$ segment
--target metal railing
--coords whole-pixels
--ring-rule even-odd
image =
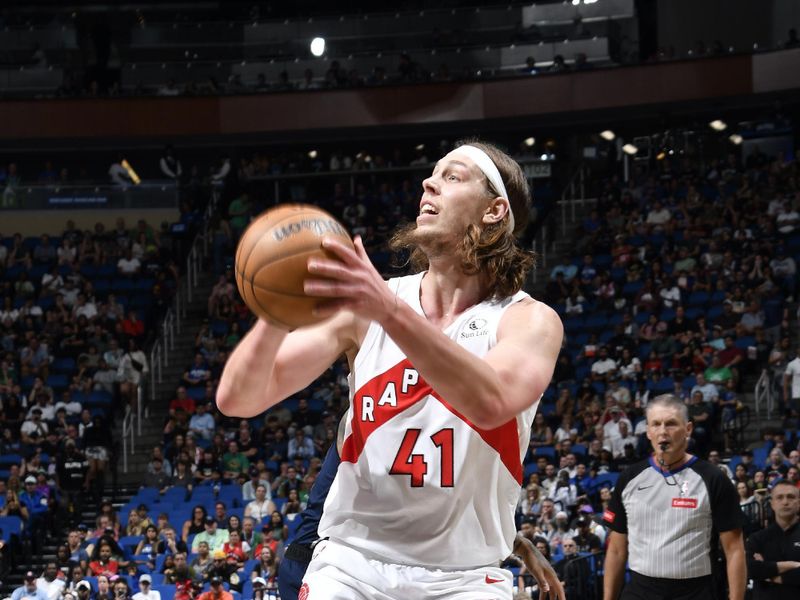
[[[763,369],[761,374],[755,385],[754,393],[756,417],[760,425],[762,414],[762,404],[766,412],[766,417],[768,420],[772,418],[772,414],[774,407],[774,398],[772,382],[768,369]]]
[[[123,472],[128,473],[128,457],[135,452],[135,438],[134,434],[135,428],[134,424],[135,414],[130,405],[126,405],[124,417],[122,423]],[[139,404],[141,404],[141,392],[139,392]]]
[[[214,188],[203,219],[203,226],[196,236],[187,257],[185,276],[178,283],[172,303],[159,326],[156,337],[149,351],[149,376],[140,383],[138,390],[137,405],[135,411],[127,406],[123,423],[123,471],[127,473],[129,456],[135,452],[134,437],[142,434],[142,422],[150,416],[150,404],[156,401],[158,387],[163,381],[164,369],[170,364],[170,353],[174,351],[177,337],[181,332],[188,305],[192,300],[193,289],[197,286],[204,261],[208,255],[208,228],[209,218],[216,209],[219,197],[218,190]]]

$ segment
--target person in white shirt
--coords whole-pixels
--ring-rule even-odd
[[[108,174],[113,184],[124,186],[130,185],[133,182],[129,175],[127,170],[122,165],[122,157],[120,156],[117,161],[113,163],[109,168]]]
[[[799,347],[795,358],[787,364],[783,379],[783,408],[786,413],[797,414],[800,403],[800,349]]]
[[[603,433],[604,447],[611,450],[613,441],[621,437],[621,433],[619,423],[624,422],[627,427],[626,431],[631,431],[632,427],[630,422],[621,408],[617,406],[613,406],[607,409],[612,418],[603,425]],[[624,445],[621,447],[624,449]]]
[[[36,580],[37,589],[44,592],[47,596],[49,600],[58,600],[61,596],[62,592],[66,586],[66,582],[64,579],[57,577],[58,573],[56,562],[48,562],[41,577]]]
[[[646,220],[647,224],[656,226],[657,228],[661,227],[670,221],[672,217],[668,208],[664,206],[658,201],[656,201],[652,209],[648,213]]]
[[[127,249],[125,256],[119,259],[117,263],[117,267],[119,274],[128,277],[138,274],[141,268],[141,263],[137,258],[132,255],[131,249]]]
[[[256,498],[246,505],[244,515],[247,517],[252,517],[259,521],[260,521],[265,517],[270,516],[276,509],[275,505],[267,496],[266,486],[260,483],[255,490]]]
[[[625,456],[625,446],[629,444],[636,448],[639,440],[630,431],[628,419],[617,422],[618,435],[615,437],[607,438],[604,447],[611,452],[614,458],[621,458]]]
[[[139,578],[139,585],[140,591],[133,595],[132,600],[161,600],[161,596],[159,591],[151,589],[152,579],[149,574],[142,574]]]
[[[601,379],[606,375],[617,370],[617,364],[608,354],[608,349],[604,346],[600,348],[598,358],[591,366],[591,372],[594,379]]]

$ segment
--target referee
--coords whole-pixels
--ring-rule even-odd
[[[605,562],[604,600],[617,600],[623,583],[626,559],[631,571],[631,579],[622,593],[622,600],[712,600],[715,596],[712,575],[712,534],[718,534],[727,560],[727,577],[730,600],[743,600],[746,586],[746,564],[742,530],[743,520],[736,491],[732,484],[718,468],[688,453],[687,446],[692,430],[685,404],[672,394],[657,396],[646,406],[647,436],[655,451],[651,457],[629,467],[620,477],[603,518],[611,529]]]

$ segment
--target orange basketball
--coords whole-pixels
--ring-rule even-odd
[[[303,289],[303,281],[308,278],[307,261],[311,256],[335,256],[321,247],[323,236],[332,236],[353,247],[353,243],[346,229],[330,214],[314,206],[297,204],[279,206],[264,212],[251,222],[239,242],[235,259],[235,275],[239,291],[246,304],[254,314],[288,328],[292,329],[316,323],[324,319],[313,314],[314,307],[326,299],[306,296]]]

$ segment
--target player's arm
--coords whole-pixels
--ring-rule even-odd
[[[513,549],[513,553],[520,557],[524,562],[526,568],[536,580],[540,590],[540,599],[559,600],[565,600],[565,595],[563,587],[550,563],[546,559],[533,544],[530,540],[522,536],[518,535],[515,540]]]
[[[217,394],[217,406],[224,415],[246,418],[257,415],[292,394],[306,387],[320,375],[343,353],[355,347],[355,316],[349,312],[340,312],[332,318],[319,324],[290,332],[261,320],[257,322],[237,346],[225,364]]]
[[[530,406],[545,390],[550,381],[563,338],[563,326],[557,314],[546,305],[532,300],[520,302],[508,308],[498,327],[496,346],[482,358],[474,355],[448,337],[438,328],[404,302],[398,300],[369,261],[359,237],[355,241],[355,252],[333,239],[325,238],[322,245],[336,254],[340,261],[309,260],[309,272],[327,278],[306,280],[305,291],[309,294],[339,299],[329,304],[329,310],[348,308],[364,319],[377,321],[403,351],[420,374],[437,393],[478,427],[489,429],[502,425]]]
[[[627,560],[628,550],[628,535],[614,531],[610,531],[604,566],[603,596],[604,600],[617,600],[621,590],[624,579],[624,571]]]
[[[730,600],[744,600],[747,578],[746,559],[743,534],[742,529],[735,529],[726,531],[720,533],[720,541],[724,551],[727,565],[726,567]]]

